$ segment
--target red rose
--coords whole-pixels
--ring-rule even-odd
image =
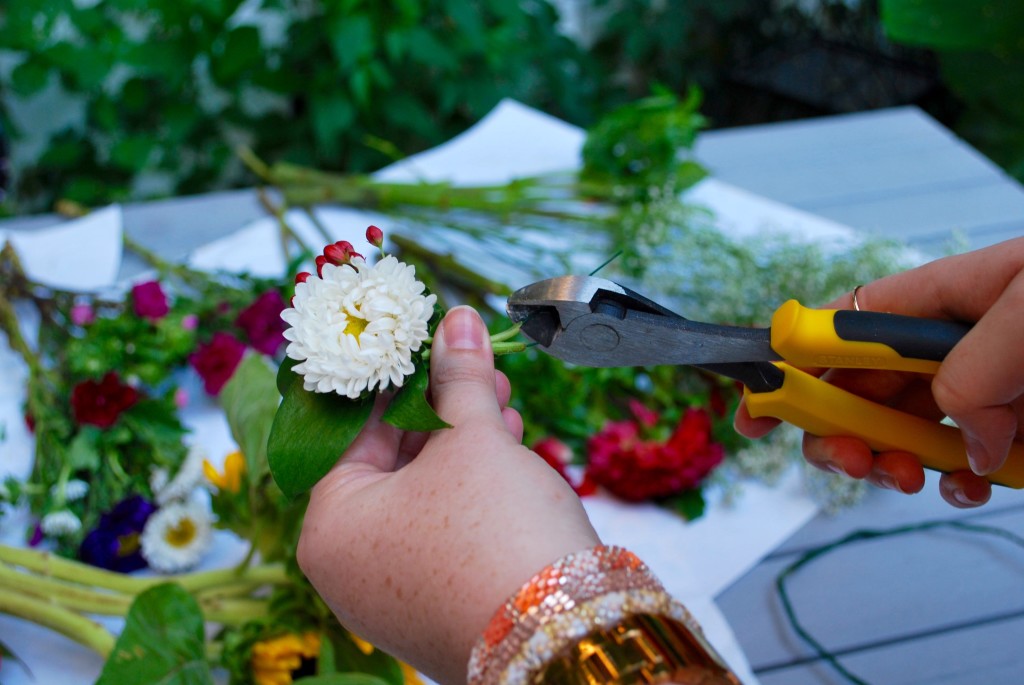
[[[196,351],[189,358],[190,363],[204,381],[204,388],[209,395],[216,396],[230,379],[241,361],[245,351],[245,345],[227,333],[217,332],[208,343],[199,345]]]
[[[285,341],[284,334],[285,324],[280,315],[285,308],[284,300],[277,290],[271,290],[262,294],[251,304],[239,313],[235,321],[236,325],[244,331],[248,337],[249,343],[253,348],[267,355],[274,355]]]
[[[165,316],[169,310],[167,298],[159,282],[154,280],[135,285],[132,289],[132,295],[134,310],[137,315],[152,321],[158,320]]]
[[[106,374],[100,382],[89,380],[77,384],[72,390],[71,403],[75,420],[80,424],[89,424],[104,428],[108,428],[116,422],[121,413],[135,404],[140,396],[136,389],[121,382],[114,371]]]
[[[724,458],[723,446],[711,441],[711,423],[707,413],[701,410],[690,409],[685,414],[669,439],[664,442],[642,439],[641,426],[637,421],[609,422],[602,431],[591,437],[588,443],[589,456],[587,473],[593,480],[621,498],[630,501],[640,501],[672,495],[682,491],[695,488]]]

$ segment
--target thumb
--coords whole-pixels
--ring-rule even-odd
[[[471,424],[482,428],[491,427],[507,431],[496,399],[493,354],[487,329],[478,313],[469,306],[460,306],[449,311],[439,326],[431,347],[430,366],[430,385],[433,404],[441,418],[457,427]]]

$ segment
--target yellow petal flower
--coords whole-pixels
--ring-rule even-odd
[[[301,667],[304,659],[314,659],[320,654],[321,638],[317,633],[308,632],[301,635],[288,634],[255,643],[252,648],[251,665],[253,679],[257,685],[291,685],[293,673]]]
[[[226,455],[223,473],[218,472],[210,462],[204,459],[203,466],[203,472],[208,480],[221,491],[235,493],[240,490],[242,477],[246,469],[244,455],[238,450]]]

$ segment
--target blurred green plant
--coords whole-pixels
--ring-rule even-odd
[[[986,0],[979,2],[963,2],[959,0],[881,0],[882,20],[886,31],[893,40],[934,50],[938,56],[946,84],[963,102],[965,109],[956,126],[958,132],[1020,180],[1024,180],[1024,5],[1018,0]]]
[[[437,0],[379,3],[366,0],[257,0],[101,0],[85,3],[68,0],[20,0],[0,6],[0,52],[9,68],[0,69],[0,122],[18,147],[20,140],[11,103],[61,89],[70,105],[84,109],[84,121],[54,134],[38,157],[17,170],[11,201],[20,212],[49,208],[60,197],[88,205],[147,196],[197,192],[238,184],[249,178],[232,150],[241,143],[265,158],[351,172],[369,171],[393,159],[444,141],[481,117],[505,96],[542,106],[553,114],[577,121],[588,106],[579,48],[556,30],[557,12],[544,0],[510,3],[500,0]]]

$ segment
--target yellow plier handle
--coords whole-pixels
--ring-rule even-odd
[[[969,468],[961,434],[957,428],[911,415],[870,401],[841,389],[795,367],[835,367],[881,369],[933,373],[938,369],[939,361],[917,356],[938,356],[929,346],[935,344],[936,337],[957,335],[955,329],[945,322],[873,313],[809,309],[791,300],[778,309],[772,319],[772,348],[789,362],[777,364],[785,376],[781,388],[768,392],[745,392],[746,406],[753,417],[775,417],[819,436],[849,436],[861,438],[875,451],[900,450],[915,454],[925,467],[945,473]],[[1014,488],[1024,488],[1024,445],[1014,443],[1004,467],[986,477],[992,482]]]

